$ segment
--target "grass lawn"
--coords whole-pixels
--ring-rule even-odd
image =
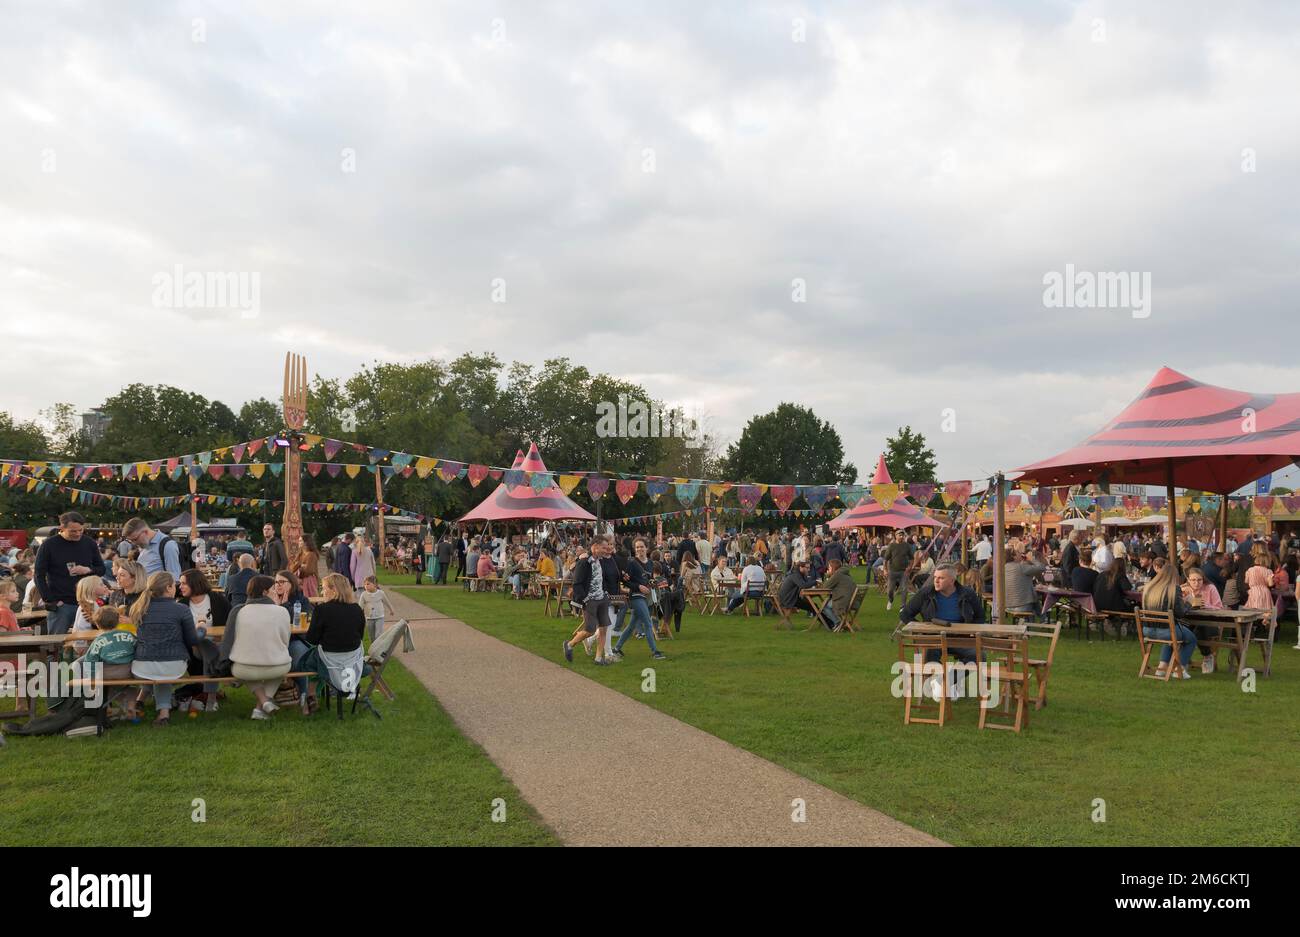
[[[630,641],[622,664],[598,669],[579,651],[572,666],[593,679],[954,844],[1300,844],[1300,651],[1293,651],[1297,629],[1289,615],[1275,651],[1273,675],[1247,694],[1224,672],[1171,684],[1137,680],[1139,654],[1136,639],[1083,642],[1066,633],[1058,645],[1047,708],[1034,714],[1025,734],[977,730],[975,703],[958,702],[955,723],[940,727],[902,725],[902,701],[892,696],[890,665],[897,660],[897,645],[889,639],[898,617],[873,590],[858,621],[865,629],[856,635],[773,631],[774,618],[702,617],[688,610],[678,639],[660,642],[670,660],[656,665],[657,693],[641,693],[641,670],[651,664],[644,641]],[[545,618],[540,601],[513,602],[498,594],[469,594],[454,586],[400,590],[411,597],[490,634],[560,663],[559,643],[573,629],[573,619]],[[1105,822],[1092,822],[1096,798],[1105,800]],[[412,583],[411,577],[388,577],[390,588]]]
[[[480,748],[464,738],[434,698],[396,661],[384,673],[398,700],[375,699],[383,721],[361,711],[342,722],[322,711],[307,720],[295,710],[283,710],[269,723],[249,720],[253,699],[247,689],[228,689],[229,699],[220,710],[191,720],[174,712],[170,728],[156,729],[147,723],[118,725],[103,738],[9,738],[0,755],[0,845],[544,845],[558,842]],[[494,798],[506,801],[506,822],[491,822]],[[194,798],[206,801],[206,822],[193,822]],[[0,707],[12,709],[12,700],[2,700]]]

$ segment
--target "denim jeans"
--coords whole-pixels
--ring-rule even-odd
[[[625,608],[631,610],[632,622],[622,633],[617,643],[614,647],[615,651],[621,653],[622,647],[629,637],[639,628],[643,628],[647,644],[652,654],[658,653],[646,598],[638,593],[630,596]]]
[[[68,602],[50,610],[47,616],[45,630],[48,635],[67,634],[76,620],[77,606],[75,602]]]
[[[738,590],[734,594],[728,604],[726,611],[730,612],[744,604],[746,600],[755,598],[762,599],[766,594],[765,589],[761,588],[751,589],[747,594]]]
[[[300,638],[292,637],[288,647],[291,657],[291,669],[299,672],[302,660],[311,649],[310,645]],[[308,677],[296,677],[294,681],[299,693],[300,698],[306,696],[308,687]]]
[[[1184,669],[1189,668],[1193,654],[1197,647],[1197,638],[1194,632],[1180,622],[1175,623],[1177,639],[1179,643],[1180,663]],[[1143,629],[1145,637],[1165,640],[1169,639],[1169,629],[1148,627]],[[1161,655],[1161,664],[1168,664],[1172,656],[1172,645],[1163,645]]]

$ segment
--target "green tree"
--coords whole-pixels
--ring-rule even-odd
[[[853,464],[845,462],[841,437],[831,424],[818,418],[810,409],[791,403],[782,402],[774,411],[751,418],[736,442],[729,447],[725,461],[726,470],[732,478],[772,484],[853,484],[857,478],[857,469]]]
[[[34,527],[44,525],[63,508],[44,495],[26,493],[24,485],[11,487],[6,483],[0,483],[0,528],[11,529]],[[0,458],[14,460],[44,460],[50,457],[52,445],[41,425],[33,421],[18,421],[9,413],[0,411]]]
[[[936,472],[937,468],[935,453],[927,446],[925,438],[922,434],[913,432],[909,425],[898,429],[897,435],[886,438],[885,462],[892,479],[899,482],[917,483],[937,482]]]
[[[1289,496],[1294,494],[1293,489],[1283,486],[1271,488],[1270,495],[1277,496]]]

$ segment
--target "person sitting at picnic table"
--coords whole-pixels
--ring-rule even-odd
[[[1006,592],[1005,603],[1008,611],[1033,612],[1037,610],[1038,604],[1034,587],[1036,578],[1046,570],[1046,564],[1040,561],[1036,553],[1030,552],[1028,557],[1020,551],[1007,548],[1004,570]]]
[[[315,606],[305,642],[314,649],[316,658],[325,669],[330,685],[346,695],[355,693],[360,684],[364,666],[362,644],[366,624],[363,611],[357,603],[351,584],[340,574],[331,574],[322,581],[322,594],[326,601]],[[302,666],[300,662],[294,661],[294,667]]]
[[[935,564],[933,559],[927,551],[918,550],[913,556],[906,571],[907,581],[912,584],[913,589],[920,589],[929,579],[934,572]]]
[[[1151,611],[1168,611],[1174,614],[1175,630],[1180,647],[1180,663],[1183,679],[1190,679],[1189,665],[1198,643],[1196,633],[1181,620],[1190,608],[1179,586],[1175,563],[1163,562],[1142,590],[1141,609]],[[1164,644],[1156,676],[1163,677],[1172,657],[1172,647]],[[1167,640],[1170,636],[1168,627],[1148,627],[1144,628],[1145,637]]]
[[[159,571],[149,577],[145,590],[129,611],[137,629],[137,647],[132,666],[133,676],[146,680],[175,680],[186,674],[191,651],[200,641],[191,612],[175,600],[176,581],[169,573]],[[160,727],[168,726],[174,686],[160,683],[153,690],[158,712],[154,725]],[[149,688],[142,688],[136,703],[143,702]]]
[[[15,600],[21,601],[17,587],[12,579],[0,579],[0,632],[15,632],[19,630],[19,625],[15,612],[12,607]]]
[[[762,597],[766,593],[767,577],[765,572],[755,555],[743,570],[740,579],[740,588],[731,598],[723,614],[729,614],[745,602],[747,598],[756,597]],[[805,561],[803,565],[806,576],[809,563]],[[698,575],[698,561],[693,567]],[[683,568],[685,576],[686,563],[684,561]]]
[[[1082,592],[1092,595],[1098,575],[1097,571],[1091,567],[1092,559],[1092,550],[1085,546],[1079,553],[1079,565],[1072,569],[1068,583],[1069,588],[1077,592]]]
[[[279,708],[272,697],[292,665],[290,646],[290,613],[281,606],[276,605],[269,594],[275,585],[272,576],[257,574],[248,582],[247,601],[231,611],[221,645],[221,657],[229,662],[230,674],[242,681],[254,694],[256,703],[251,715],[253,720],[266,720]]]
[[[558,578],[558,572],[554,557],[554,551],[549,547],[543,546],[540,557],[537,563],[537,570],[540,575],[547,578]]]
[[[287,570],[283,570],[275,575],[272,587],[268,594],[271,600],[277,605],[286,609],[290,614],[292,626],[296,627],[301,613],[310,611],[311,605],[309,598],[301,588],[301,583],[295,575]]]
[[[1123,556],[1114,556],[1110,566],[1105,572],[1099,573],[1094,584],[1093,593],[1094,605],[1098,613],[1117,612],[1129,612],[1132,606],[1125,593],[1133,591],[1133,586],[1127,575],[1127,559]],[[1107,619],[1113,623],[1117,635],[1121,619]]]
[[[232,608],[246,601],[246,591],[248,582],[257,574],[256,567],[256,558],[250,553],[240,553],[236,562],[236,571],[228,577],[225,593]]]
[[[524,549],[517,547],[510,553],[501,575],[510,583],[512,597],[516,599],[522,598],[522,583],[523,577],[519,571],[527,566]]]
[[[823,616],[826,620],[829,628],[834,629],[840,621],[850,614],[857,585],[851,576],[847,567],[842,561],[833,558],[828,563],[828,574],[821,587],[831,591],[830,602],[823,610]]]
[[[725,594],[729,602],[734,596],[738,585],[738,581],[733,570],[729,567],[729,560],[725,554],[720,554],[714,557],[714,565],[710,573],[710,582],[715,594]]]
[[[815,610],[810,600],[801,594],[803,590],[816,587],[817,583],[812,574],[812,561],[810,557],[794,563],[791,569],[784,577],[778,589],[777,598],[782,608],[792,610],[801,610],[807,613],[809,617],[815,617]],[[743,601],[743,593],[737,596]]]
[[[129,609],[144,591],[148,577],[142,565],[136,561],[120,558],[114,561],[113,568],[117,588],[111,592],[107,604],[122,609]]]
[[[918,619],[925,622],[941,621],[945,622],[980,623],[984,621],[982,600],[976,592],[958,583],[954,567],[945,563],[936,567],[932,579],[909,599],[900,612],[900,627]],[[976,659],[973,647],[954,647],[948,652],[963,663],[974,663]],[[926,652],[925,662],[940,661],[940,652],[937,648]]]

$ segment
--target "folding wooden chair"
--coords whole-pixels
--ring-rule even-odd
[[[774,624],[774,630],[778,630],[784,627],[790,630],[795,630],[795,626],[790,617],[795,610],[782,605],[778,595],[771,596],[774,610],[779,618]]]
[[[366,706],[378,719],[382,717],[369,701],[376,688],[388,700],[395,700],[395,694],[383,679],[383,672],[399,645],[407,652],[414,650],[414,644],[411,637],[409,624],[405,619],[401,619],[385,630],[372,644],[364,659],[365,665],[370,668],[370,680],[365,689],[358,693],[352,708],[354,714],[358,703]]]
[[[857,585],[851,598],[849,608],[840,621],[841,628],[851,633],[857,631],[857,618],[868,591],[867,585]]]
[[[1275,636],[1279,626],[1281,599],[1274,602],[1273,614],[1266,620],[1245,626],[1252,629],[1252,633],[1246,642],[1247,654],[1251,646],[1258,646],[1262,653],[1264,665],[1261,675],[1268,677],[1271,673],[1271,662]]]
[[[948,652],[946,635],[909,635],[904,633],[900,635],[899,660],[902,666],[900,675],[905,679],[903,724],[933,724],[941,727],[946,723],[949,713],[947,688]],[[927,699],[924,693],[925,656],[932,651],[937,651],[939,655],[940,671],[938,676],[944,688],[937,701]],[[917,694],[918,684],[922,691]]]
[[[1143,677],[1167,681],[1177,672],[1181,675],[1182,669],[1180,658],[1180,642],[1178,638],[1173,613],[1169,611],[1157,611],[1137,609],[1135,614],[1139,643],[1143,654],[1138,677]],[[1160,646],[1168,646],[1172,649],[1170,661],[1163,673],[1159,673],[1158,658],[1153,669],[1151,659],[1154,651]],[[1166,638],[1152,638],[1145,635],[1146,628],[1162,629],[1167,628],[1170,635]]]
[[[1047,687],[1055,652],[1061,629],[1060,621],[1048,624],[1030,623],[1027,626],[1027,640],[1044,639],[1048,642],[1045,656],[1041,658],[1030,657],[1028,663],[1037,686],[1037,691],[1034,701],[1034,709],[1043,709],[1047,704]]]
[[[751,601],[757,603],[757,610],[756,614],[761,618],[764,613],[764,601],[769,598],[766,586],[760,591],[750,589],[745,592],[745,599],[743,605],[746,617],[751,617],[750,606]]]
[[[1125,630],[1132,631],[1136,631],[1136,621],[1134,611],[1125,612],[1111,611],[1106,614],[1116,623],[1116,635],[1117,639],[1122,639]]]
[[[976,658],[992,675],[992,667],[996,664],[999,701],[997,706],[986,705],[988,701],[984,694],[984,680],[980,680],[980,706],[979,729],[1005,729],[1020,733],[1027,725],[1029,712],[1027,703],[1030,674],[1028,655],[1028,639],[1024,637],[1001,638],[976,634]],[[1009,722],[992,721],[989,716],[1006,716]]]

